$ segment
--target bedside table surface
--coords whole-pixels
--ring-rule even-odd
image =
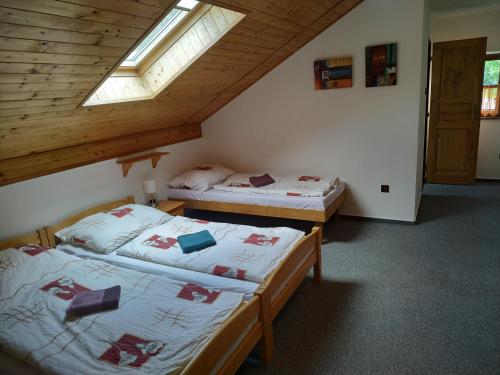
[[[183,209],[185,203],[181,201],[164,200],[160,200],[157,205],[156,208],[167,213],[170,213]]]

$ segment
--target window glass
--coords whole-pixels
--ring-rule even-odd
[[[490,60],[485,62],[484,75],[484,80],[483,85],[498,85],[499,81],[500,71],[500,60]]]
[[[120,66],[135,66],[139,64],[157,44],[167,36],[197,4],[199,2],[192,0],[181,0],[157,25],[150,33],[129,55]]]

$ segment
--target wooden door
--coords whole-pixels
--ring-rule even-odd
[[[438,183],[470,184],[474,182],[475,178],[479,132],[484,62],[487,38],[472,39],[435,43],[433,48],[432,67],[431,101],[427,161],[427,182]]]

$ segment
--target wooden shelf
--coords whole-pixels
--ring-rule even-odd
[[[146,154],[121,160],[117,160],[117,164],[122,164],[123,177],[127,176],[129,171],[133,164],[142,161],[147,160],[151,160],[153,168],[155,168],[157,164],[161,157],[170,154],[167,152],[154,152]]]

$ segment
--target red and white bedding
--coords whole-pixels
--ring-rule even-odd
[[[33,246],[28,248],[10,249],[0,252],[0,342],[1,350],[49,373],[64,374],[130,374],[134,373],[161,374],[177,373],[198,353],[213,334],[241,303],[243,295],[204,288],[200,286],[177,282],[158,275],[136,272],[93,260],[86,260],[56,251]],[[100,312],[78,318],[66,318],[65,311],[73,296],[80,291],[106,288],[119,284],[122,290],[119,309]]]
[[[180,200],[210,201],[217,202],[225,202],[247,204],[261,206],[269,206],[273,207],[298,209],[319,211],[323,211],[333,203],[345,190],[345,185],[341,180],[332,191],[322,197],[294,197],[275,195],[270,195],[250,193],[236,193],[219,191],[212,189],[205,191],[199,191],[187,189],[177,189],[169,188],[168,193],[169,199]]]
[[[330,191],[335,188],[339,181],[338,178],[317,176],[313,175],[295,175],[280,173],[269,173],[275,182],[269,185],[261,187],[253,187],[249,181],[250,177],[262,175],[264,173],[258,174],[249,174],[239,173],[231,176],[224,182],[213,186],[213,190],[240,193],[250,193],[285,196],[312,197],[321,197],[325,195]]]
[[[267,228],[212,222],[177,216],[166,223],[154,228],[147,230],[133,240],[117,249],[117,254],[145,260],[170,266],[187,269],[222,276],[252,281],[260,283],[273,271],[293,248],[296,243],[304,236],[304,232],[285,227]],[[198,232],[203,230],[208,230],[218,243],[216,245],[200,251],[184,255],[176,239],[180,235]]]

